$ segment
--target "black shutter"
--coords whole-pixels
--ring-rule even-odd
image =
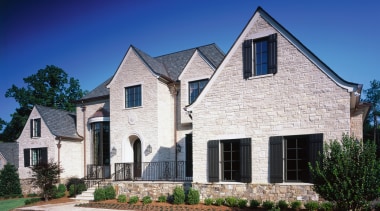
[[[31,149],[27,148],[25,149],[24,150],[24,167],[29,167],[30,165],[30,150]]]
[[[48,153],[47,148],[41,148],[41,156],[40,160],[41,158],[41,163],[39,164],[47,164],[48,162]]]
[[[193,158],[192,141],[192,134],[186,134],[186,140],[185,138],[186,144],[186,177],[192,177],[193,175],[193,161],[192,163]]]
[[[278,136],[276,137],[270,137],[269,142],[269,165],[270,171],[269,173],[270,183],[279,183],[283,182],[283,138],[282,136]]]
[[[277,34],[273,34],[269,36],[268,43],[268,73],[276,74],[277,72]]]
[[[319,134],[313,134],[309,135],[309,161],[312,166],[315,166],[316,161],[319,161],[319,153],[323,153],[323,134],[321,133]],[[311,176],[309,172],[309,182],[312,182]]]
[[[251,167],[251,159],[252,161],[251,152],[251,138],[240,139],[240,170],[241,182],[247,183],[251,183],[252,182]]]
[[[252,40],[245,40],[243,44],[243,75],[244,79],[246,79],[250,77],[252,77],[253,70],[252,65],[253,67],[252,63],[253,59],[252,54]]]
[[[30,122],[30,136],[32,139],[33,135],[33,119],[31,119]]]
[[[35,120],[37,121],[36,125],[37,123],[37,132],[36,136],[39,137],[41,137],[41,119],[40,118]]]
[[[208,172],[209,182],[219,182],[219,141],[217,140],[212,140],[207,143],[208,152]]]

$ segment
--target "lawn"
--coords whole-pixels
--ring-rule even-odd
[[[18,198],[14,199],[10,199],[4,200],[0,200],[0,204],[1,210],[7,211],[10,210],[14,209],[18,207],[24,206],[25,205],[24,203],[27,198]]]

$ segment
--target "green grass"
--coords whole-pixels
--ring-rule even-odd
[[[24,206],[24,203],[27,198],[17,198],[15,199],[10,199],[4,200],[0,200],[0,204],[1,210],[5,210],[6,211],[14,209],[18,207]]]

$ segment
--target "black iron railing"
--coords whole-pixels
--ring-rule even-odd
[[[128,180],[133,181],[192,181],[192,172],[187,172],[189,168],[186,168],[187,165],[192,165],[192,162],[186,161],[164,161],[162,162],[153,162],[131,163],[115,163],[114,181],[126,181]]]
[[[90,180],[103,179],[107,179],[111,178],[110,169],[111,171],[110,165],[100,165],[91,164],[87,165],[87,174],[86,179]]]

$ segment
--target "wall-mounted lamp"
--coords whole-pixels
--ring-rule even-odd
[[[146,155],[150,154],[151,152],[152,154],[152,148],[150,144],[149,144],[146,149],[145,152]]]
[[[177,152],[181,152],[181,145],[179,144],[178,143],[176,147],[177,151]]]
[[[111,153],[111,157],[115,156],[117,152],[117,149],[114,147],[112,147]]]

